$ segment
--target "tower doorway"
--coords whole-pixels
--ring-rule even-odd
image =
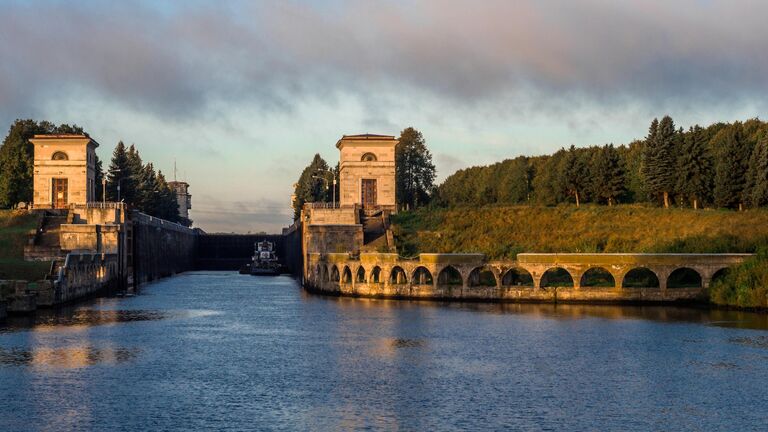
[[[362,179],[361,196],[361,202],[364,207],[374,207],[377,203],[377,183],[376,179]]]
[[[68,204],[68,179],[64,178],[52,178],[53,201],[52,199],[54,208],[66,208]]]

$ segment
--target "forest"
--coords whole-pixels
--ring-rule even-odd
[[[445,206],[504,204],[530,204],[553,205],[562,203],[611,205],[619,203],[645,203],[667,207],[743,209],[749,207],[760,207],[768,204],[768,124],[757,119],[731,123],[717,123],[704,127],[696,125],[686,130],[676,127],[670,115],[659,120],[654,119],[645,138],[623,145],[608,144],[600,146],[563,148],[551,155],[535,156],[520,156],[487,166],[479,166],[460,170],[448,177],[432,194],[432,205]]]

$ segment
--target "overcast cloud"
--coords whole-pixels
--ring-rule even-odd
[[[485,122],[488,117],[520,116],[517,121],[565,122],[576,143],[598,138],[578,129],[587,114],[572,115],[576,109],[591,113],[642,113],[620,138],[637,135],[638,125],[647,125],[646,112],[677,114],[692,121],[734,111],[758,117],[765,110],[768,87],[768,25],[768,2],[757,0],[729,1],[586,0],[456,1],[447,0],[298,2],[285,0],[256,2],[0,2],[0,124],[8,124],[16,117],[60,116],[97,130],[86,114],[72,116],[73,96],[106,106],[117,116],[144,114],[161,123],[185,125],[211,121],[236,123],[243,111],[256,116],[292,116],[304,106],[325,106],[338,111],[337,134],[357,132],[348,125],[396,133],[414,118],[426,129],[443,130],[460,122],[488,132],[510,145],[521,135]],[[453,169],[468,158],[452,152],[466,142],[447,143],[433,151]],[[523,144],[518,151],[548,151],[553,146],[567,145],[564,138],[542,138],[548,145]],[[303,160],[333,144],[322,140],[300,149]],[[316,140],[320,132],[307,126],[305,142]],[[509,155],[509,151],[490,144],[495,154]],[[288,156],[277,151],[275,158]]]

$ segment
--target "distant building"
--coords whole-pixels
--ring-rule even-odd
[[[34,146],[34,157],[33,206],[40,207],[65,208],[72,204],[83,204],[98,200],[96,196],[96,155],[95,150],[99,144],[86,135],[78,134],[59,134],[57,135],[35,135],[30,141]]]
[[[393,136],[385,135],[362,134],[364,135],[345,135],[337,142],[336,146],[340,151],[340,178],[339,201],[341,207],[359,205],[365,208],[378,208],[396,211],[395,180],[395,147],[399,141]]]
[[[189,218],[189,211],[191,208],[191,196],[188,191],[189,187],[188,183],[180,181],[172,181],[167,184],[175,191],[179,210],[179,214],[184,224],[188,226],[192,224]]]

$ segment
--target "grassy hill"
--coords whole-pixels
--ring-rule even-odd
[[[399,251],[402,255],[411,256],[421,252],[480,252],[492,259],[512,259],[520,252],[689,252],[694,253],[755,252],[759,246],[768,244],[768,210],[760,209],[739,212],[723,210],[664,209],[639,205],[605,206],[583,206],[564,205],[555,207],[533,206],[498,206],[439,208],[428,208],[398,214],[392,221]]]
[[[9,210],[0,210],[0,279],[37,280],[44,278],[50,267],[50,262],[26,262],[23,258],[23,249],[28,237],[28,233],[36,228],[37,221],[36,216]]]

